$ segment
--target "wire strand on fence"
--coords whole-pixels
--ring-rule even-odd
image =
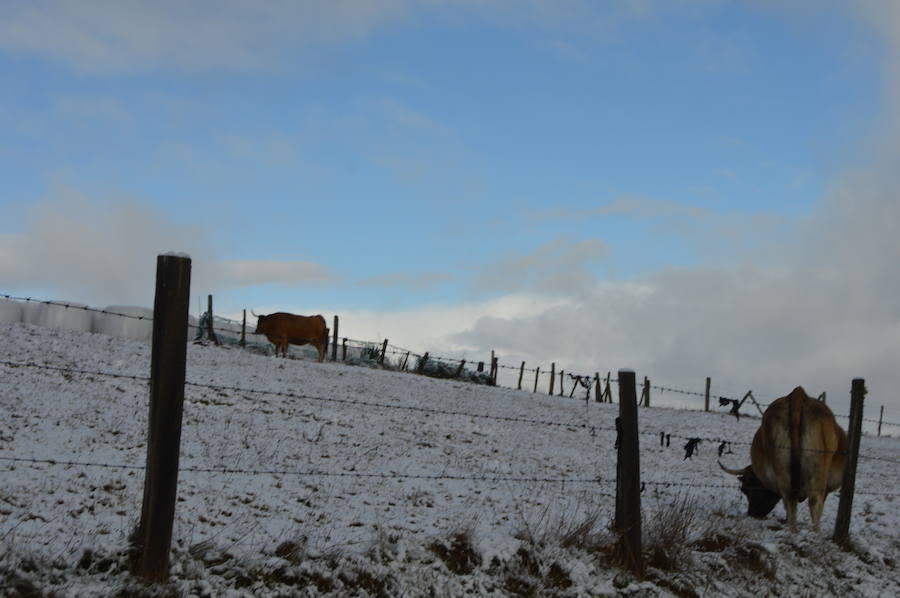
[[[285,398],[306,400],[356,406],[390,409],[481,419],[511,423],[519,423],[549,426],[580,430],[589,429],[593,435],[596,431],[616,432],[615,427],[593,425],[583,422],[558,422],[543,420],[438,409],[407,405],[398,405],[351,399],[330,398],[279,391],[272,391],[230,386],[207,384],[185,381],[186,386],[211,390],[274,396]],[[15,362],[0,360],[0,365],[12,367],[28,367],[84,375],[91,375],[149,383],[150,377],[86,370],[26,362]],[[693,437],[679,434],[667,434],[667,436],[689,441],[696,440],[718,443],[726,442],[735,445],[749,446],[753,443],[720,438]],[[900,465],[900,461],[879,457],[860,455],[859,459],[878,461]],[[661,431],[644,430],[639,433],[643,436],[658,438]],[[817,449],[800,449],[806,452],[830,452]]]
[[[615,431],[615,427],[591,426],[583,422],[563,422],[457,411],[409,405],[400,405],[359,400],[321,397],[281,391],[262,390],[242,387],[207,384],[185,381],[186,386],[212,390],[261,395],[277,396],[285,398],[306,400],[356,406],[390,409],[491,420],[509,423],[520,423],[568,428],[585,429],[591,428],[595,431]],[[91,375],[132,380],[149,383],[151,378],[144,376],[128,375],[53,366],[31,362],[15,362],[0,360],[0,365],[12,367],[28,367],[84,375]]]
[[[152,322],[153,320],[152,316],[137,316],[115,312],[69,303],[45,300],[40,300],[29,297],[21,297],[4,294],[0,294],[0,298],[16,301],[23,301],[27,303],[34,303],[62,307],[66,309],[70,309],[103,314],[143,321]]]
[[[542,483],[613,484],[615,480],[604,480],[600,478],[553,478],[530,476],[474,475],[450,474],[413,474],[347,471],[339,472],[320,470],[282,470],[250,469],[179,466],[179,472],[190,473],[288,476],[313,477],[398,479],[411,480],[511,482],[520,483]],[[90,467],[113,469],[144,470],[146,466],[41,458],[12,457],[0,455],[0,461],[29,464],[41,464],[53,466]]]

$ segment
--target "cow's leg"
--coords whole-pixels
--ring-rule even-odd
[[[797,503],[797,499],[793,496],[783,496],[783,502],[787,516],[787,522],[791,531],[796,533],[797,529],[796,519]]]
[[[816,532],[820,532],[820,522],[824,504],[824,493],[816,492],[811,492],[808,498],[809,506],[809,510],[813,526]]]
[[[319,355],[318,362],[322,363],[323,361],[324,363],[325,351],[325,347],[323,343],[317,343],[315,346],[317,350]]]

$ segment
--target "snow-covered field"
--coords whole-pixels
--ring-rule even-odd
[[[614,419],[619,407],[336,363],[276,359],[226,347],[188,346],[187,381],[171,581],[158,595],[197,596],[765,596],[900,596],[899,440],[864,436],[851,531],[853,547],[844,552],[828,540],[838,502],[837,493],[827,499],[821,536],[812,531],[804,508],[797,536],[785,529],[781,505],[763,522],[747,518],[736,480],[718,469],[718,437],[735,442],[722,461],[733,467],[749,464],[749,442],[759,420],[662,408],[640,409],[643,528],[649,568],[644,580],[636,580],[615,566],[608,527],[614,511],[615,474]],[[0,584],[4,596],[152,596],[127,573],[127,537],[139,519],[146,448],[150,345],[103,335],[18,324],[0,324]],[[686,438],[704,438],[693,458],[685,459]],[[671,434],[671,446],[660,446],[660,433]]]

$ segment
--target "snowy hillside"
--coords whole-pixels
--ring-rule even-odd
[[[781,505],[763,522],[747,518],[736,480],[718,468],[719,438],[733,441],[721,459],[732,468],[749,464],[749,442],[759,420],[657,408],[640,410],[646,579],[637,581],[614,564],[608,527],[614,511],[615,474],[614,419],[619,407],[333,363],[276,359],[231,348],[190,344],[189,351],[171,586],[165,592],[180,596],[620,596],[900,596],[899,440],[863,437],[849,552],[828,541],[838,502],[836,493],[826,503],[821,536],[811,531],[807,509],[800,510],[800,534],[785,530]],[[0,590],[4,596],[151,596],[127,572],[127,537],[139,518],[143,488],[150,351],[147,343],[98,334],[6,322],[0,325]],[[689,438],[703,439],[690,459],[683,448]],[[671,446],[661,446],[660,433],[670,435]]]

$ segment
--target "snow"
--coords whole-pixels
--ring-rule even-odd
[[[821,535],[811,530],[807,512],[799,513],[800,533],[787,531],[781,505],[764,521],[749,519],[736,481],[718,468],[718,437],[735,442],[721,460],[730,467],[743,467],[758,419],[661,408],[639,409],[645,546],[677,504],[686,504],[692,521],[674,567],[648,549],[647,576],[639,581],[615,565],[607,526],[614,513],[615,472],[614,427],[618,406],[307,359],[277,359],[227,346],[189,344],[170,592],[178,596],[515,595],[602,596],[756,596],[760,595],[871,596],[900,595],[900,511],[897,504],[900,443],[896,438],[863,437],[849,550],[841,550],[828,539],[839,500],[835,493],[826,502]],[[148,342],[66,328],[46,328],[23,323],[0,323],[0,556],[0,587],[32,587],[38,595],[100,596],[139,591],[140,584],[127,573],[127,538],[140,516],[146,448],[150,349]],[[457,573],[436,547],[476,556],[477,564]],[[569,546],[560,537],[595,516],[597,522]],[[685,440],[703,438],[692,458],[685,458]],[[671,446],[660,443],[660,433],[671,434]]]

